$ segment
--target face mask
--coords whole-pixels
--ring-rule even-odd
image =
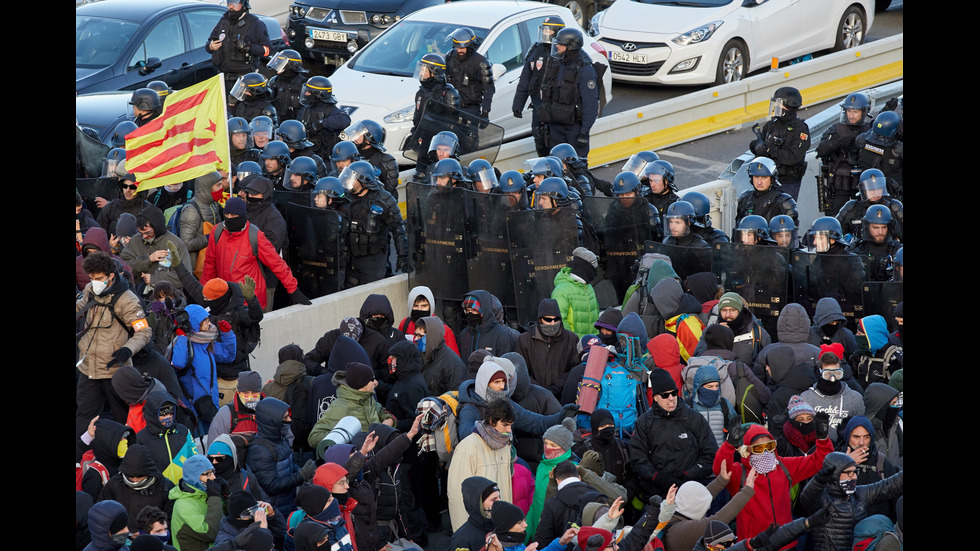
[[[795,428],[802,434],[806,435],[812,433],[814,430],[814,426],[813,422],[805,423],[800,422],[795,420],[790,420],[790,424]]]
[[[108,279],[104,281],[92,281],[92,290],[95,295],[99,296],[105,291],[108,286],[109,281]]]
[[[282,423],[281,432],[282,438],[284,439],[288,438],[289,434],[291,434],[291,422],[284,422]]]
[[[752,454],[748,457],[751,466],[755,468],[758,473],[763,475],[767,474],[775,469],[777,464],[776,457],[774,452],[765,452],[761,454]]]
[[[251,411],[255,411],[256,408],[259,401],[259,399],[253,399],[255,400],[243,401],[242,402],[245,408]]]
[[[114,545],[121,546],[129,547],[131,543],[130,536],[132,535],[128,532],[124,533],[111,535],[111,539]]]
[[[838,328],[837,324],[832,323],[825,325],[821,328],[824,336],[828,338],[833,336],[837,332]]]
[[[699,387],[698,392],[698,400],[704,405],[708,407],[714,407],[718,403],[721,393],[720,389],[716,390],[710,390],[703,387]]]
[[[428,316],[429,312],[426,310],[414,310],[414,308],[411,312],[410,318],[412,322],[416,322],[420,318]]]
[[[241,216],[231,218],[226,218],[224,222],[225,226],[229,231],[234,232],[238,232],[243,230],[248,218]]]
[[[169,531],[166,531],[161,533],[155,534],[151,534],[155,537],[159,539],[162,543],[167,544],[169,540]]]
[[[218,191],[212,191],[211,194],[212,199],[216,202],[221,202],[224,197],[224,193],[223,189]]]
[[[481,325],[482,321],[482,315],[478,313],[466,313],[466,319],[467,325],[470,327],[475,328]]]
[[[426,336],[424,335],[420,337],[416,337],[416,341],[415,342],[417,346],[420,353],[424,353],[425,352],[426,344]]]
[[[562,327],[562,323],[550,324],[543,324],[543,323],[538,326],[541,333],[545,336],[550,338],[554,337],[558,335]]]
[[[819,379],[816,385],[817,390],[822,394],[826,396],[830,396],[838,394],[840,391],[842,383],[841,381],[830,381],[823,379]]]
[[[860,351],[870,351],[870,347],[869,340],[867,335],[855,335],[856,342]]]
[[[234,460],[229,456],[224,456],[216,463],[212,462],[215,472],[216,477],[228,479],[230,475],[234,472]]]
[[[348,493],[332,493],[333,497],[338,501],[340,505],[344,505],[347,503],[348,497]]]
[[[383,317],[379,318],[375,317],[371,317],[364,321],[366,326],[380,332],[384,331],[390,326],[386,318]]]
[[[558,448],[546,448],[544,451],[544,455],[546,459],[553,459],[565,453],[562,449]]]
[[[602,340],[603,344],[607,346],[614,345],[618,345],[618,338],[616,333],[611,333],[609,334],[604,334],[600,335],[600,339]]]
[[[857,483],[857,479],[846,479],[839,482],[841,489],[848,495],[853,494],[856,490]]]
[[[172,427],[175,423],[175,418],[173,414],[160,417],[160,423],[163,427],[168,428]]]
[[[502,532],[496,533],[497,537],[502,543],[506,543],[519,544],[523,542],[526,538],[526,532],[509,532]]]
[[[600,429],[595,437],[601,442],[610,442],[614,439],[616,432],[616,427],[605,427],[607,428]]]

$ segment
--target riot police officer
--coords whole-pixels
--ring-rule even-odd
[[[246,161],[260,162],[261,158],[261,152],[254,147],[254,143],[251,136],[251,129],[248,122],[243,117],[233,117],[228,119],[227,124],[229,139],[229,146],[231,162],[237,165]]]
[[[679,200],[669,205],[663,216],[666,226],[666,236],[661,243],[678,246],[697,248],[705,248],[709,247],[708,243],[699,235],[692,230],[696,213],[692,204],[686,201]]]
[[[294,119],[282,121],[277,130],[277,139],[285,143],[288,147],[290,151],[290,156],[294,159],[301,156],[310,157],[316,164],[317,174],[326,175],[329,171],[322,158],[314,152],[312,142],[307,139],[307,133],[305,127],[302,122]]]
[[[389,235],[394,237],[397,259],[397,268],[406,273],[413,271],[409,256],[407,234],[399,208],[393,197],[381,187],[372,165],[366,161],[357,161],[342,170],[339,179],[351,201],[349,212],[350,216],[349,244],[350,264],[347,274],[347,288],[379,280],[384,277],[387,265]]]
[[[576,220],[576,230],[579,242],[581,242],[583,227],[580,212],[575,207],[572,195],[564,179],[560,177],[552,176],[545,178],[538,183],[534,192],[532,208],[537,210],[572,209]],[[547,228],[542,231],[547,232]]]
[[[161,101],[161,105],[165,104],[167,98],[173,91],[169,84],[161,80],[153,80],[146,85],[146,87],[156,91]]]
[[[533,44],[525,56],[525,61],[512,105],[513,116],[517,118],[522,118],[525,105],[530,97],[532,111],[531,124],[532,134],[538,156],[542,157],[548,154],[549,142],[547,121],[541,118],[541,110],[542,106],[541,91],[549,66],[554,60],[551,55],[551,45],[553,37],[565,27],[563,20],[556,16],[548,16],[539,27],[538,41]]]
[[[379,178],[384,187],[398,201],[398,166],[395,157],[387,153],[385,145],[386,131],[382,125],[370,119],[365,119],[354,123],[345,129],[340,135],[341,139],[351,141],[356,145],[362,158],[372,164],[375,168],[380,169]]]
[[[357,147],[353,142],[344,140],[337,143],[331,152],[330,159],[334,168],[327,175],[337,177],[344,168],[357,161],[363,160]]]
[[[858,160],[861,169],[879,169],[887,179],[889,194],[901,200],[903,194],[903,183],[904,144],[896,138],[901,120],[900,116],[893,111],[882,111],[876,118],[870,129],[855,138],[855,145],[859,149]]]
[[[843,233],[841,229],[841,225],[835,217],[823,216],[814,221],[810,229],[807,233],[807,244],[812,251],[818,254],[840,255],[851,254],[842,241],[843,237]]]
[[[430,100],[458,110],[461,106],[461,98],[459,92],[447,81],[445,57],[436,53],[426,53],[420,60],[416,68],[415,77],[420,81],[420,87],[415,96],[415,109],[413,117],[413,125],[405,147],[418,152],[416,172],[426,174],[426,167],[436,161],[421,154],[421,150],[432,138],[438,131],[422,124],[425,109]],[[429,181],[426,179],[418,181]]]
[[[125,136],[139,127],[134,121],[125,120],[119,122],[104,142],[111,148],[125,148]]]
[[[871,102],[866,94],[857,92],[848,95],[841,104],[841,113],[840,120],[828,129],[821,138],[817,148],[817,156],[822,160],[821,175],[818,179],[818,197],[823,197],[820,206],[826,215],[833,215],[839,212],[841,206],[848,201],[857,189],[860,171],[858,156],[859,151],[855,143],[855,138],[870,128],[870,118]]]
[[[888,281],[892,279],[894,259],[902,245],[891,237],[891,212],[885,205],[871,205],[863,218],[863,226],[862,237],[852,241],[848,247],[849,252],[862,256],[867,256],[871,261],[869,273],[873,281]]]
[[[862,172],[859,182],[860,197],[847,202],[841,209],[836,218],[844,229],[844,233],[860,236],[863,226],[863,216],[869,207],[876,204],[885,205],[892,213],[892,237],[900,242],[903,237],[903,203],[889,196],[888,190],[887,179],[879,169],[869,169]]]
[[[495,90],[491,64],[487,58],[475,51],[481,42],[472,30],[462,26],[449,35],[454,51],[446,57],[447,82],[456,88],[461,98],[461,109],[483,119],[488,119]],[[465,149],[471,151],[476,149],[475,143]]]
[[[413,176],[413,181],[423,183],[428,183],[431,179],[432,164],[442,160],[451,158],[459,160],[460,147],[459,142],[455,133],[450,131],[442,131],[432,136],[429,142],[429,147],[427,153],[419,156],[416,167],[416,171]]]
[[[275,108],[281,120],[296,119],[299,110],[303,84],[307,81],[309,70],[303,66],[300,54],[292,49],[286,49],[276,53],[268,63],[267,68],[277,73],[268,81],[268,87],[272,95]]]
[[[805,156],[810,144],[809,126],[795,114],[802,105],[802,96],[796,88],[786,86],[777,89],[770,102],[770,120],[758,131],[758,124],[752,129],[756,131],[757,138],[752,141],[749,148],[756,155],[767,157],[775,161],[783,188],[795,201],[798,197],[802,178],[806,170]]]
[[[572,144],[579,156],[587,157],[590,149],[589,134],[598,115],[599,97],[601,83],[589,55],[582,50],[584,39],[580,30],[566,27],[558,32],[552,45],[552,57],[557,58],[549,66],[542,88],[542,115],[549,123],[549,144],[554,145],[565,142]]]
[[[253,72],[242,76],[234,83],[229,95],[236,100],[235,104],[228,109],[229,114],[243,118],[249,121],[260,115],[268,116],[274,122],[278,120],[278,115],[272,103],[272,97],[268,88],[268,81],[263,75],[257,72]]]
[[[479,158],[472,161],[466,168],[467,177],[470,181],[474,190],[483,193],[491,193],[499,186],[499,182],[496,169],[485,159]]]
[[[263,150],[267,144],[275,139],[275,125],[273,120],[269,116],[261,115],[252,119],[249,125],[251,132],[251,137],[256,149]]]
[[[289,165],[291,158],[288,146],[282,141],[275,140],[268,143],[262,151],[261,155],[264,165],[263,175],[273,183],[275,189],[280,190],[284,189],[283,178],[284,178],[285,168]]]
[[[796,224],[790,216],[784,215],[777,215],[770,220],[769,225],[769,234],[777,246],[789,249],[791,252],[799,248],[797,229]]]
[[[662,241],[665,233],[661,220],[661,214],[655,206],[642,197],[643,183],[633,172],[621,172],[612,182],[613,196],[619,199],[610,209],[608,217],[625,216],[629,219],[606,224],[607,227],[629,227],[639,225],[648,227],[650,234],[649,239],[656,241]],[[641,211],[643,215],[642,223],[638,220],[634,220]],[[629,199],[637,198],[637,207],[633,207],[634,203]]]
[[[265,24],[257,17],[249,12],[249,0],[228,0],[228,9],[222,16],[212,31],[204,47],[212,58],[212,63],[218,72],[225,75],[226,90],[230,90],[239,77],[257,70],[261,58],[270,55],[272,45]]]
[[[775,162],[767,157],[757,157],[750,162],[747,170],[754,189],[745,191],[738,199],[736,219],[736,224],[743,218],[751,214],[757,214],[768,220],[778,214],[785,214],[791,216],[794,221],[798,221],[798,212],[796,201],[788,194],[782,190]]]
[[[149,88],[141,88],[134,91],[128,104],[133,107],[134,121],[137,126],[141,127],[158,117],[162,111],[162,103],[157,92]]]
[[[432,166],[430,184],[442,187],[456,187],[464,189],[472,189],[471,183],[464,172],[461,165],[458,160],[452,158],[448,158],[439,161]]]
[[[567,143],[560,143],[551,149],[550,155],[561,160],[566,174],[580,187],[586,196],[592,196],[598,188],[607,196],[612,196],[611,183],[597,177],[588,168],[587,159],[580,157],[574,147]]]
[[[735,242],[750,245],[771,245],[776,243],[769,237],[769,224],[765,219],[758,215],[749,215],[742,219],[739,223],[734,236]]]
[[[662,215],[668,206],[679,199],[675,182],[675,175],[673,167],[670,163],[662,159],[658,159],[646,165],[642,170],[640,176],[640,181],[643,185],[646,198],[656,209],[658,213]]]
[[[309,191],[313,189],[318,179],[317,167],[315,162],[312,158],[304,156],[298,156],[291,160],[284,172],[283,181],[283,188],[290,191]]]
[[[337,107],[337,100],[334,94],[332,85],[326,77],[320,76],[315,76],[308,79],[302,86],[299,100],[301,107],[297,115],[297,119],[304,124],[314,151],[322,157],[328,155],[336,143],[340,140],[339,133],[351,124],[351,120],[347,113]]]
[[[718,229],[713,228],[710,215],[711,205],[709,198],[705,195],[699,192],[690,191],[680,198],[680,200],[689,202],[694,207],[696,215],[692,226],[691,231],[699,235],[710,245],[712,245],[717,242],[730,242],[728,235]]]
[[[530,210],[530,206],[525,188],[526,182],[522,174],[515,170],[510,170],[502,173],[499,179],[499,186],[496,190],[497,193],[508,195],[511,210]]]

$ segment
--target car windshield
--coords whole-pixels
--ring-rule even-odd
[[[438,53],[444,55],[451,50],[451,40],[448,36],[461,25],[455,24],[406,20],[398,23],[376,40],[370,42],[356,59],[348,63],[348,68],[364,72],[397,76],[412,77],[418,63],[422,56],[428,53]],[[480,39],[486,38],[488,30],[483,28],[469,27]]]
[[[139,28],[139,24],[128,21],[98,17],[77,16],[75,20],[76,54],[76,68],[100,68],[113,64],[123,53],[133,36]]]
[[[631,0],[636,2],[648,4],[665,5],[689,7],[702,7],[706,8],[722,6],[730,4],[734,0]]]

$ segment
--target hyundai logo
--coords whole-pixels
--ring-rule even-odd
[[[626,43],[622,44],[621,48],[625,51],[630,52],[635,51],[637,48],[636,44],[629,42],[630,43]]]

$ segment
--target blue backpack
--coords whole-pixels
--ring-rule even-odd
[[[609,361],[606,366],[601,379],[598,383],[601,389],[596,407],[609,410],[613,415],[617,431],[620,437],[632,433],[639,413],[638,404],[643,399],[642,394],[643,388],[638,380],[632,376],[628,370],[617,361]]]

